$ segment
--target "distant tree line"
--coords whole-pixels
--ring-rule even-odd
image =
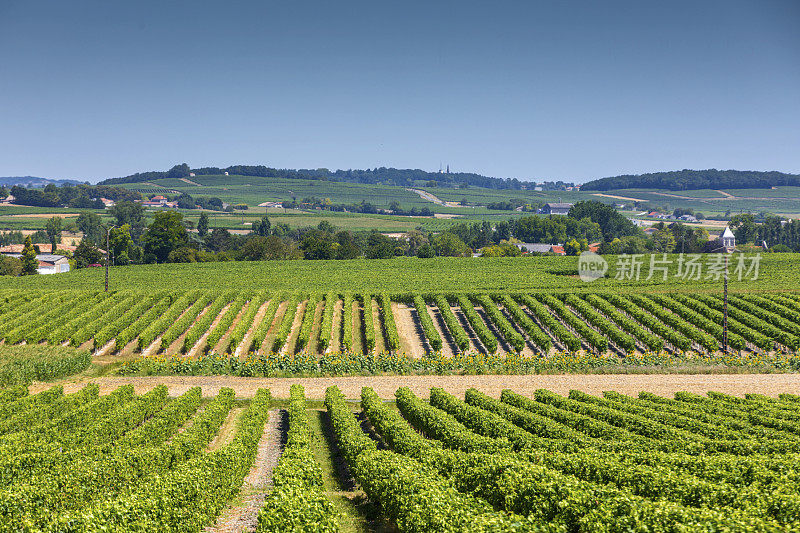
[[[741,214],[732,217],[729,225],[735,236],[738,245],[751,243],[756,244],[766,243],[767,247],[776,251],[791,251],[800,252],[800,220],[785,221],[774,215],[766,215],[760,224],[757,224],[757,218],[751,214]]]
[[[107,185],[142,182],[167,178],[189,178],[191,172],[198,176],[203,175],[222,175],[226,172],[233,175],[295,179],[321,180],[370,184],[382,183],[403,186],[414,186],[416,181],[428,181],[430,186],[442,186],[455,187],[461,185],[481,187],[492,189],[523,189],[527,184],[515,178],[495,178],[472,173],[438,173],[415,169],[401,169],[381,167],[373,169],[357,170],[352,169],[331,171],[325,168],[313,169],[280,169],[259,165],[235,165],[223,168],[217,167],[207,167],[191,169],[187,163],[175,166],[167,171],[154,171],[138,173],[123,177],[107,179],[99,183]]]
[[[652,188],[674,190],[720,189],[736,189],[769,188],[775,186],[800,186],[800,175],[788,174],[775,171],[767,172],[710,169],[706,170],[684,170],[679,171],[663,172],[635,175],[624,175],[593,180],[581,186],[582,191],[594,190],[599,191],[635,188]]]
[[[101,209],[105,207],[100,198],[105,198],[117,201],[132,201],[141,198],[141,194],[123,188],[100,185],[84,185],[86,184],[57,186],[53,184],[49,184],[42,188],[28,188],[20,186],[11,187],[10,193],[14,198],[13,203],[21,205],[47,207],[68,207],[82,209]]]

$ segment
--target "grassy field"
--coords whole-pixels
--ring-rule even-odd
[[[672,291],[720,291],[722,280],[689,281],[671,276],[664,282],[659,274],[650,280],[619,280],[604,278],[588,284],[577,278],[577,257],[544,257],[517,258],[441,258],[423,259],[408,257],[379,260],[310,261],[306,260],[284,261],[141,265],[110,268],[111,287],[115,289],[190,289],[194,288],[315,292],[352,292],[429,293],[558,290],[562,289],[593,290],[606,289]],[[738,281],[733,277],[730,289],[772,292],[799,290],[800,284],[797,269],[800,259],[799,254],[764,254],[761,260],[759,279]],[[15,278],[7,277],[0,278],[0,288],[60,290],[64,289],[102,289],[104,274],[101,268],[89,268],[58,275]],[[615,275],[616,258],[609,256],[610,277]],[[649,267],[649,256],[645,256],[643,274]],[[730,267],[732,274],[736,265],[734,260]]]

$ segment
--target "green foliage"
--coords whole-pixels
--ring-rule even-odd
[[[22,263],[22,275],[30,275],[37,274],[37,270],[39,265],[36,252],[33,247],[30,236],[28,236],[25,241],[21,259]]]
[[[34,380],[39,381],[49,381],[77,373],[87,369],[91,362],[91,355],[86,351],[80,351],[70,348],[58,346],[16,346],[2,345],[0,349],[0,387],[29,383]]]

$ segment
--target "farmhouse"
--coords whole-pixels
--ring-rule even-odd
[[[566,255],[566,254],[562,246],[540,243],[514,243],[523,253],[538,253],[542,254],[549,253],[553,253],[557,255]]]
[[[39,263],[37,270],[38,274],[54,274],[66,272],[70,271],[69,261],[65,256],[48,254],[39,254],[36,256]],[[20,259],[23,255],[19,253],[5,253],[2,254]]]
[[[569,203],[546,203],[542,210],[542,214],[559,215],[567,215],[569,211],[573,204]]]

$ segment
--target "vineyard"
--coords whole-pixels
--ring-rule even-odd
[[[728,300],[728,351],[724,353],[723,301],[720,295],[669,293],[523,293],[428,295],[282,293],[196,290],[184,291],[71,291],[41,292],[5,291],[0,298],[0,336],[5,346],[49,344],[91,351],[95,360],[124,362],[121,372],[252,375],[394,373],[457,371],[472,368],[488,371],[536,372],[546,368],[567,369],[614,365],[668,365],[690,360],[704,363],[794,369],[796,352],[800,345],[800,295],[734,294]]]
[[[306,400],[302,385],[293,385],[289,400],[275,399],[263,388],[250,401],[237,400],[230,388],[203,400],[198,387],[172,399],[163,384],[137,396],[128,384],[103,397],[92,383],[69,395],[59,385],[32,396],[21,386],[0,391],[0,531],[201,531],[222,531],[234,524],[256,532],[364,530],[363,509],[347,499],[363,498],[391,531],[796,531],[800,524],[799,478],[793,465],[800,450],[800,397],[786,394],[779,397],[676,394],[674,400],[642,392],[638,398],[607,391],[601,398],[573,390],[567,398],[542,389],[529,398],[505,389],[498,400],[470,388],[463,400],[434,387],[427,402],[401,387],[389,404],[365,386],[359,404],[346,399],[336,386],[328,388],[323,406]],[[350,488],[346,495],[332,489],[331,479]]]

